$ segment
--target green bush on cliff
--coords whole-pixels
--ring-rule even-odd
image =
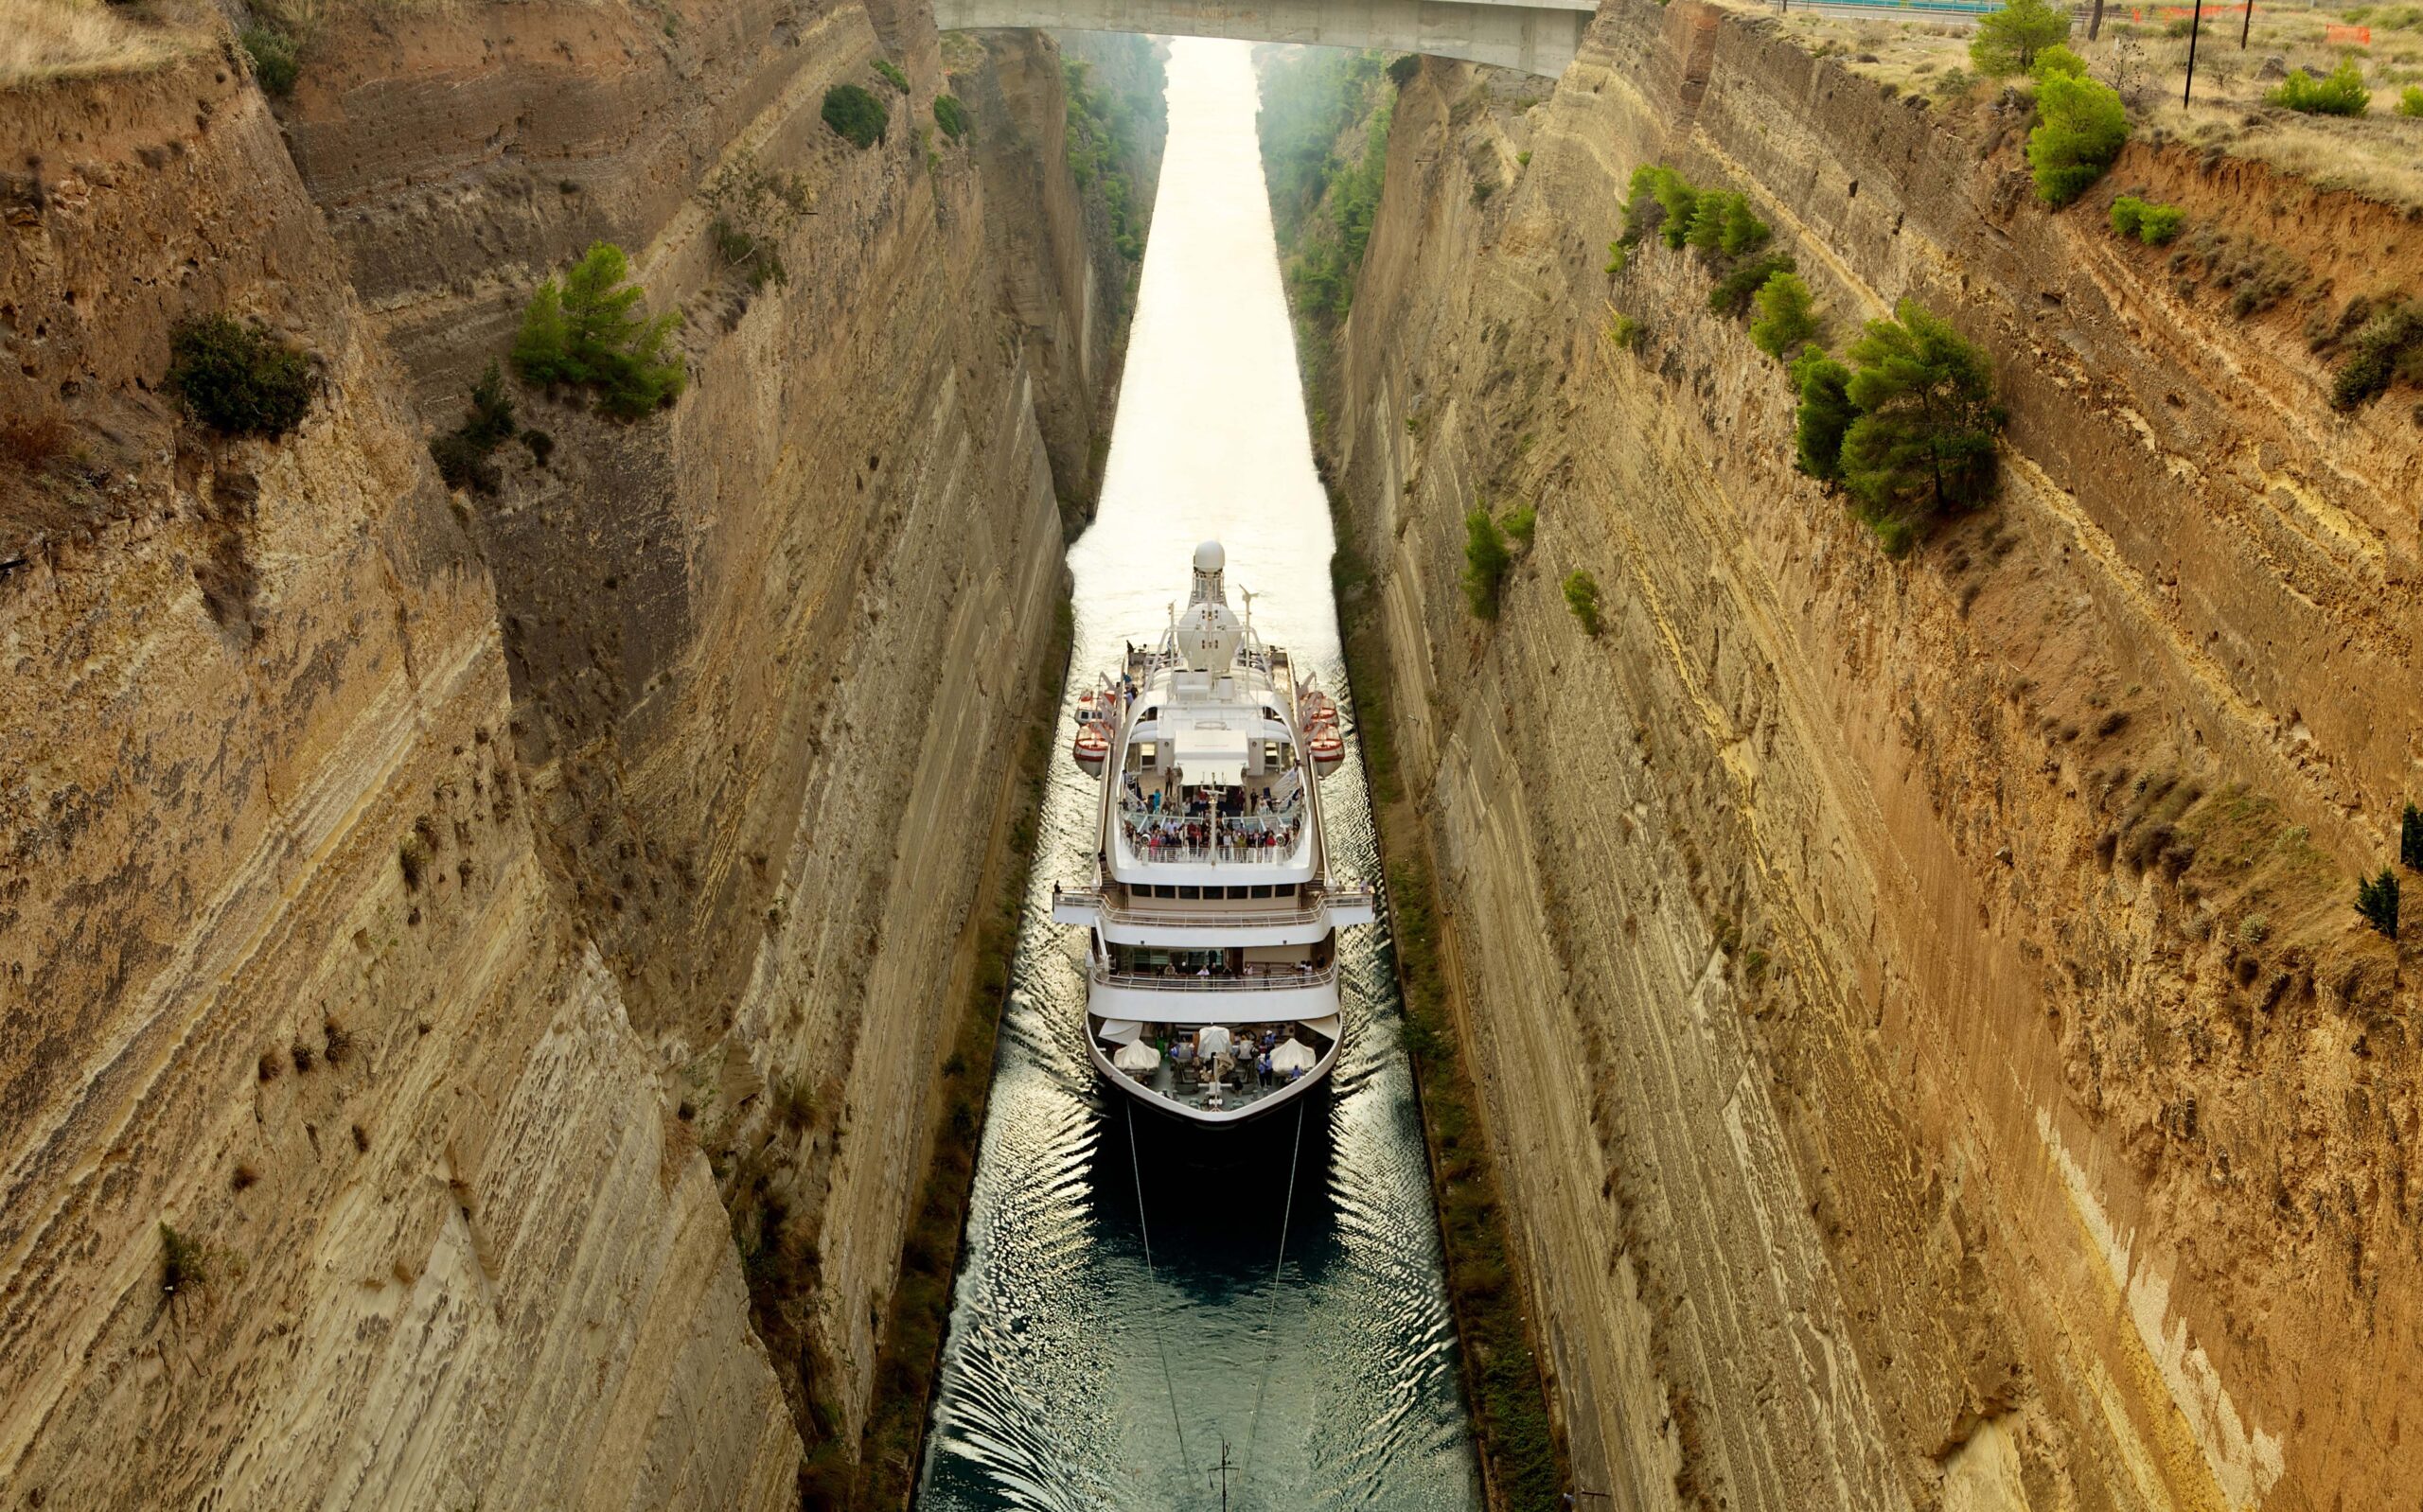
[[[2056,208],[2070,203],[2101,178],[2127,141],[2129,132],[2125,109],[2116,92],[2095,79],[2055,73],[2041,79],[2038,95],[2039,123],[2030,132],[2025,149],[2040,198]]]
[[[308,411],[317,382],[308,356],[258,326],[221,313],[186,323],[173,330],[166,385],[193,418],[226,435],[276,439],[294,428]]]
[[[964,138],[969,131],[970,123],[964,105],[955,96],[945,94],[937,97],[933,102],[932,113],[936,124],[946,135],[955,141]]]
[[[2423,810],[2410,800],[2403,807],[2400,824],[2400,864],[2411,870],[2423,871]]]
[[[2123,195],[2115,198],[2110,211],[2110,223],[2114,234],[2124,237],[2134,237],[2148,245],[2164,245],[2176,238],[2184,226],[2184,213],[2174,206],[2147,202],[2134,196]]]
[[[1788,254],[1771,253],[1740,263],[1718,279],[1710,290],[1707,304],[1711,312],[1739,319],[1747,312],[1755,295],[1776,275],[1794,273],[1796,264]]]
[[[1736,191],[1713,191],[1694,197],[1690,224],[1685,239],[1689,246],[1710,256],[1738,257],[1759,250],[1771,237],[1770,227],[1752,213],[1745,196]]]
[[[681,317],[672,310],[651,320],[635,313],[645,292],[637,284],[626,284],[629,270],[626,254],[612,243],[598,242],[561,280],[545,280],[528,306],[510,358],[522,379],[536,385],[562,384],[593,389],[599,411],[617,419],[636,419],[676,400],[687,385],[681,354],[666,347]]]
[[[869,91],[852,82],[831,86],[823,97],[821,113],[822,122],[861,149],[869,149],[885,139],[889,115],[883,104]]]
[[[2028,70],[2030,76],[2038,81],[2056,75],[2075,78],[2087,74],[2087,64],[2082,58],[2064,44],[2057,43],[2039,53]]]
[[[2423,85],[2408,85],[2401,92],[2396,114],[2407,117],[2423,117]]]
[[[1504,582],[1512,565],[1504,535],[1486,508],[1476,508],[1466,516],[1467,540],[1463,584],[1471,610],[1477,617],[1491,621],[1497,617]]]
[[[2400,885],[2395,870],[2385,867],[2375,878],[2360,879],[2355,905],[2357,912],[2378,932],[2394,941],[2398,936],[2400,899]]]
[[[1585,571],[1575,571],[1563,581],[1563,592],[1569,608],[1587,635],[1595,638],[1601,633],[1600,590],[1594,577]]]
[[[1080,190],[1098,189],[1110,220],[1113,243],[1128,262],[1141,261],[1144,237],[1141,215],[1150,208],[1136,206],[1129,166],[1135,159],[1135,120],[1154,108],[1152,100],[1105,89],[1092,82],[1092,63],[1084,60],[1062,60],[1066,100],[1066,159]]]
[[[2406,301],[2374,314],[2351,338],[2349,354],[2333,378],[2331,404],[2342,412],[2353,411],[2375,398],[2399,378],[2423,385],[2423,301]]]
[[[1866,507],[1864,519],[1909,521],[1932,519],[1978,501],[1993,482],[1996,434],[2005,417],[1994,397],[1990,365],[1982,351],[1962,338],[1949,323],[1905,298],[1896,308],[1896,319],[1871,321],[1848,352],[1855,368],[1846,393],[1859,415],[1843,436],[1840,457],[1844,483]]]
[[[433,440],[430,450],[444,481],[451,488],[469,488],[481,494],[493,494],[501,484],[501,476],[491,460],[496,449],[516,435],[515,406],[497,363],[491,360],[472,388],[465,419],[457,429]]]
[[[1749,328],[1753,343],[1769,356],[1791,364],[1801,345],[1814,339],[1820,331],[1813,298],[1806,283],[1794,272],[1778,269],[1762,283],[1754,298],[1758,312]]]
[[[1972,65],[1982,75],[1998,78],[2029,72],[2040,52],[2062,43],[2071,30],[2072,14],[2040,0],[2009,0],[2004,8],[1980,18],[1969,50]]]
[[[262,25],[245,27],[239,40],[252,62],[256,78],[263,91],[273,97],[282,98],[291,95],[299,79],[300,65],[295,41],[281,31]]]
[[[1841,455],[1844,437],[1858,413],[1848,398],[1849,369],[1814,343],[1806,346],[1790,370],[1799,396],[1795,416],[1796,467],[1805,474],[1825,483],[1840,482],[1842,475]]]
[[[2359,117],[2367,112],[2371,96],[2364,83],[2361,66],[2353,57],[2346,57],[2327,75],[2318,80],[2302,68],[2291,69],[2282,82],[2265,96],[2266,102],[2304,114]]]
[[[886,81],[904,94],[910,91],[910,81],[902,69],[890,59],[878,58],[874,62],[875,69]]]

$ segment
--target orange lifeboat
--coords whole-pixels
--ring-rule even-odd
[[[1337,712],[1335,702],[1326,694],[1316,688],[1305,692],[1300,701],[1305,724],[1310,727],[1335,722]]]
[[[1345,748],[1341,733],[1335,723],[1326,722],[1313,728],[1306,736],[1306,749],[1318,774],[1325,776],[1335,770],[1344,762]]]
[[[1080,723],[1073,742],[1072,752],[1075,761],[1088,775],[1099,776],[1110,751],[1111,742],[1104,722],[1096,719]]]

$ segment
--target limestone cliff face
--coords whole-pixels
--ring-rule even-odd
[[[7,416],[60,412],[94,460],[45,479],[1,559],[0,626],[11,685],[0,705],[0,1483],[61,1504],[764,1506],[796,1501],[801,1420],[855,1442],[969,956],[968,912],[1004,806],[1002,747],[1031,695],[1063,590],[1055,462],[1089,455],[1124,293],[1099,281],[1066,165],[1034,153],[1063,108],[1046,40],[1004,33],[946,73],[923,9],[720,1],[644,9],[583,4],[335,11],[306,48],[302,83],[275,121],[231,52],[195,69],[7,97],[3,136],[42,159],[6,226]],[[556,439],[546,467],[513,447],[496,496],[446,495],[426,456],[540,277],[601,237],[624,244],[655,308],[681,307],[692,384],[674,409],[628,428],[529,393],[521,416]],[[174,321],[222,308],[260,315],[324,362],[324,395],[293,438],[214,444],[155,395]],[[716,174],[740,163],[796,178],[813,202],[780,237],[788,280],[753,290],[716,251]],[[887,140],[860,153],[818,120],[825,86],[846,79],[888,100]],[[201,1247],[203,1280],[164,1298],[162,1220]],[[921,130],[945,89],[976,107],[966,143]],[[1034,357],[1035,328],[1078,338],[1056,365]],[[906,97],[871,68],[884,55],[908,70]]]
[[[2415,997],[2402,948],[2360,928],[2352,877],[2385,864],[2416,758],[2416,525],[2423,449],[2411,390],[2342,419],[2304,322],[2423,271],[2413,222],[2235,164],[2133,147],[2113,175],[2302,268],[2283,304],[2237,316],[2201,253],[2178,262],[2109,237],[2096,201],[2055,218],[2027,192],[2014,114],[1946,119],[1810,59],[1747,17],[1625,0],[1603,10],[1579,62],[1534,110],[1502,109],[1470,69],[1429,63],[1398,100],[1386,192],[1343,345],[1334,451],[1387,626],[1403,751],[1429,819],[1470,1043],[1482,1073],[1581,1484],[1633,1506],[2145,1508],[2386,1505],[2422,1481]],[[1792,394],[1779,369],[1705,303],[1709,279],[1686,254],[1647,246],[1613,279],[1601,271],[1631,169],[1653,160],[1746,192],[1828,305],[1837,341],[1907,293],[1948,314],[1990,351],[2010,413],[2002,496],[1897,563],[1792,464]],[[1483,501],[1539,506],[1498,622],[1474,620],[1459,590],[1465,511]],[[1601,585],[1604,633],[1585,636],[1559,591],[1577,569]],[[1636,353],[1605,335],[1617,312],[1642,323]]]
[[[512,753],[506,664],[486,573],[431,469],[397,369],[363,319],[260,97],[224,57],[141,79],[84,82],[5,97],[0,134],[41,159],[7,225],[0,296],[9,314],[4,410],[15,429],[51,416],[74,427],[73,460],[6,480],[62,507],[9,540],[0,595],[0,1480],[12,1505],[103,1506],[773,1506],[788,1501],[798,1447],[772,1372],[749,1329],[743,1285],[707,1163],[656,1098],[614,979],[556,904],[533,832],[530,782]],[[322,394],[286,441],[214,442],[154,395],[175,321],[224,308],[259,318],[316,355]],[[162,1223],[192,1248],[171,1293]]]

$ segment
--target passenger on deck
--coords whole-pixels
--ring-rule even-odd
[[[1265,1047],[1259,1055],[1256,1062],[1258,1086],[1268,1087],[1272,1069],[1272,1060],[1269,1050]]]

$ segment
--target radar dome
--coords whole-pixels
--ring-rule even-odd
[[[1194,555],[1194,569],[1197,573],[1210,574],[1223,572],[1225,565],[1225,551],[1217,540],[1207,540],[1196,546]]]

